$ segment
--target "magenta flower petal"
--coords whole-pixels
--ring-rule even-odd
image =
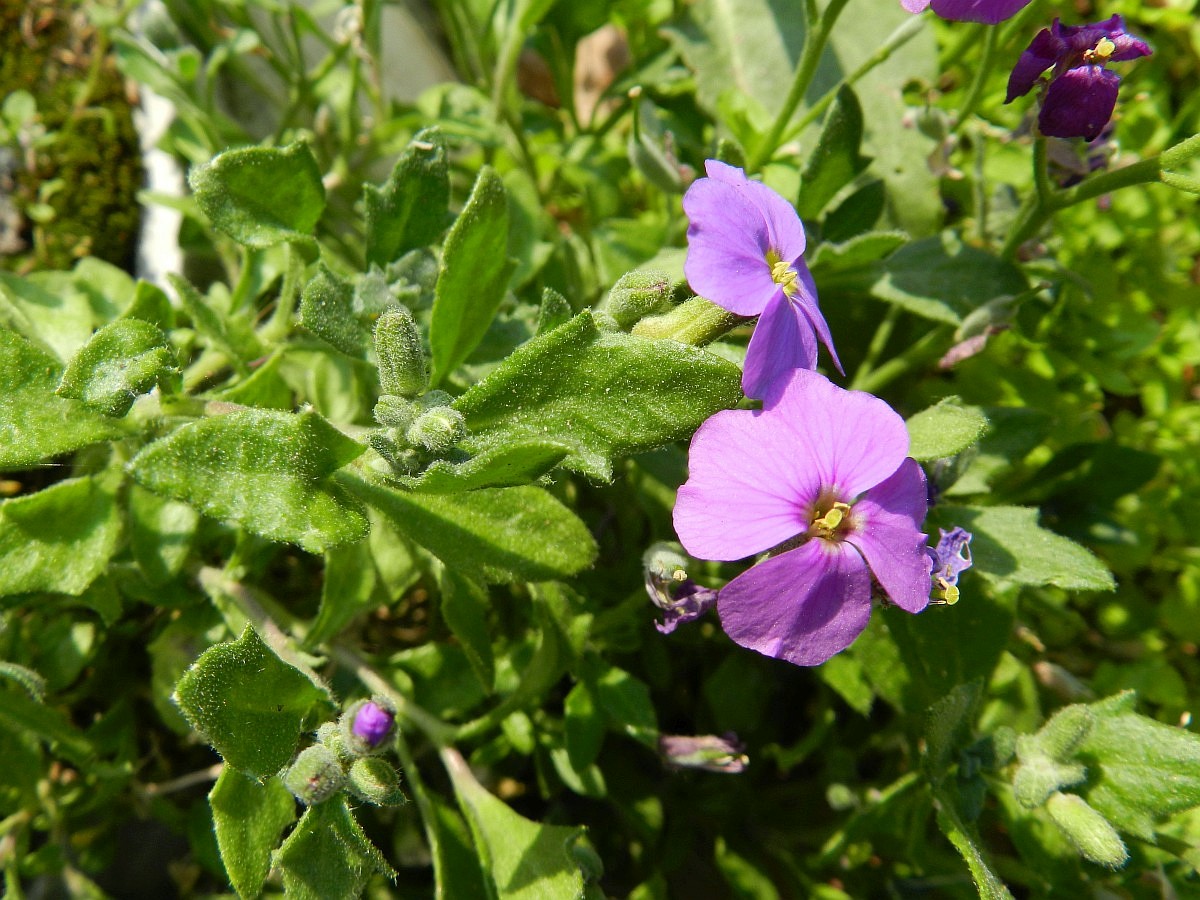
[[[837,355],[827,323],[818,305],[815,283],[807,266],[801,258],[793,262],[793,268],[798,274],[801,288],[792,300],[802,309],[809,324],[829,353],[838,371],[844,375],[844,370]],[[815,368],[815,364],[807,368]]]
[[[742,390],[747,397],[766,399],[773,386],[782,385],[791,369],[812,369],[816,366],[817,342],[807,318],[798,306],[788,300],[780,288],[760,316],[747,348],[742,379]]]
[[[1013,16],[1031,2],[1031,0],[932,0],[932,6],[936,14],[944,19],[960,21],[969,21],[990,24],[996,24]]]
[[[689,284],[701,296],[738,315],[749,316],[759,315],[778,288],[765,261],[768,242],[767,226],[760,213],[745,194],[730,184],[709,178],[696,180],[688,189],[683,199],[683,207],[689,219],[688,248],[684,269]]]
[[[893,603],[912,614],[928,606],[931,560],[926,548],[926,535],[917,527],[927,513],[927,491],[925,477],[919,465],[911,459],[906,459],[893,475],[868,491],[854,504],[853,513],[856,526],[847,540],[861,552],[875,577]]]
[[[915,14],[920,13],[929,6],[931,0],[901,0],[901,5],[907,12]]]
[[[868,624],[870,612],[870,576],[859,554],[848,544],[815,540],[760,563],[736,578],[719,592],[718,611],[724,631],[738,644],[763,654],[806,666],[818,665],[850,645]]]
[[[1111,117],[1118,97],[1119,79],[1117,75],[1098,66],[1085,66],[1067,71],[1052,81],[1046,91],[1038,118],[1039,128],[1044,135],[1064,138],[1081,137],[1089,141],[1097,138]]]

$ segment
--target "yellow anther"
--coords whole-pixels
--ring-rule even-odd
[[[818,532],[825,536],[832,536],[842,523],[852,507],[842,502],[835,502],[829,510],[822,516],[814,519],[813,526]]]
[[[772,280],[781,286],[786,296],[791,297],[798,293],[799,287],[799,281],[798,274],[786,260],[781,259],[777,252],[773,250],[768,250],[766,260],[771,269]]]
[[[958,601],[960,597],[960,592],[956,585],[949,584],[943,576],[936,579],[937,587],[932,593],[934,603],[944,605],[955,605]]]
[[[1106,37],[1102,37],[1094,48],[1084,52],[1084,57],[1087,62],[1106,62],[1116,50],[1116,46],[1114,42]]]

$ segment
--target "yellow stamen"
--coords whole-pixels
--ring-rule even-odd
[[[799,280],[798,275],[788,262],[784,260],[773,250],[767,250],[766,260],[771,270],[772,279],[781,286],[786,296],[791,297],[795,296],[799,290]]]
[[[955,605],[958,601],[960,597],[960,592],[956,585],[951,585],[943,577],[938,577],[936,580],[938,586],[932,593],[933,603],[943,605]]]
[[[815,518],[812,523],[813,527],[820,536],[827,537],[832,537],[844,520],[851,508],[848,504],[841,502],[835,502],[829,510],[822,516]]]
[[[1116,47],[1115,43],[1105,36],[1099,40],[1095,48],[1084,52],[1084,59],[1088,62],[1098,62],[1103,63],[1107,61],[1115,51]]]

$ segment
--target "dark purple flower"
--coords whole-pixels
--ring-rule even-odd
[[[659,750],[667,764],[674,768],[691,768],[720,773],[736,774],[744,771],[748,764],[744,745],[734,732],[727,732],[723,735],[684,736],[680,735],[662,735],[659,739]]]
[[[943,19],[995,24],[1010,18],[1026,6],[1032,0],[931,0],[901,0],[902,7],[910,13],[919,13],[931,5],[935,13]]]
[[[1063,26],[1056,17],[1050,29],[1041,30],[1022,54],[1010,76],[1005,103],[1026,94],[1038,84],[1047,69],[1052,69],[1043,92],[1038,120],[1041,134],[1062,138],[1083,137],[1090,141],[1097,137],[1111,117],[1118,93],[1119,77],[1105,68],[1106,63],[1125,61],[1148,55],[1152,52],[1145,42],[1127,33],[1121,15],[1114,15],[1110,19],[1089,25]]]
[[[817,665],[849,646],[868,623],[873,578],[895,605],[916,614],[929,604],[931,562],[920,526],[927,512],[926,481],[918,463],[906,457],[910,440],[903,420],[885,402],[869,394],[840,389],[816,373],[796,369],[763,410],[725,410],[704,422],[691,441],[688,480],[680,489],[674,512],[675,529],[688,553],[701,558],[732,561],[770,550],[772,555],[732,580],[718,593],[718,610],[723,629],[740,645],[800,665]]]
[[[395,717],[392,711],[372,701],[366,701],[357,711],[353,719],[352,732],[354,736],[360,739],[371,748],[377,747],[390,735],[394,722]]]
[[[841,370],[827,325],[818,305],[815,284],[803,259],[806,242],[803,226],[792,205],[764,184],[747,179],[742,169],[711,159],[705,164],[708,177],[696,180],[686,191],[682,204],[689,220],[685,274],[692,288],[700,295],[735,314],[760,317],[747,349],[742,385],[746,396],[763,399],[773,385],[794,368],[811,369],[816,367],[818,337]]]
[[[961,573],[972,566],[972,562],[969,546],[974,535],[958,526],[948,532],[939,528],[939,540],[936,548],[926,547],[932,566],[930,577],[933,594],[941,602],[951,606],[959,600],[958,578]]]

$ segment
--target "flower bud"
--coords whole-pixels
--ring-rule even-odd
[[[379,424],[385,427],[396,429],[402,432],[408,429],[417,415],[413,404],[404,398],[393,395],[382,395],[373,410],[374,417]]]
[[[390,308],[377,319],[374,335],[382,394],[404,397],[413,397],[423,392],[427,384],[425,359],[415,321],[407,308],[398,305]]]
[[[317,741],[334,752],[339,759],[348,759],[349,755],[344,745],[338,723],[330,721],[324,723],[318,728],[316,733]]]
[[[385,748],[394,727],[395,717],[394,711],[387,702],[377,698],[370,700],[361,700],[351,705],[341,717],[340,726],[342,741],[347,751],[355,756],[365,756]]]
[[[1054,793],[1048,800],[1046,806],[1050,817],[1083,857],[1094,863],[1116,869],[1123,865],[1128,859],[1128,850],[1113,825],[1081,797],[1075,794]]]
[[[466,433],[465,422],[461,413],[449,406],[439,406],[419,415],[406,432],[406,438],[411,444],[422,447],[433,453],[443,453],[455,445]]]
[[[356,795],[366,801],[379,806],[395,806],[403,804],[407,799],[400,786],[400,776],[390,764],[378,757],[364,757],[355,760],[349,769],[349,786]]]
[[[713,772],[736,774],[742,772],[748,764],[748,759],[744,753],[744,745],[732,731],[720,736],[711,735],[697,736],[663,735],[659,737],[659,750],[667,764],[674,768],[693,768]]]
[[[672,285],[669,276],[659,271],[631,271],[621,277],[611,289],[601,308],[612,316],[622,329],[628,329],[646,316],[666,312],[672,305]]]
[[[335,752],[323,744],[319,743],[310,746],[301,752],[283,776],[284,784],[294,796],[303,803],[310,806],[325,801],[345,785],[345,774]]]

